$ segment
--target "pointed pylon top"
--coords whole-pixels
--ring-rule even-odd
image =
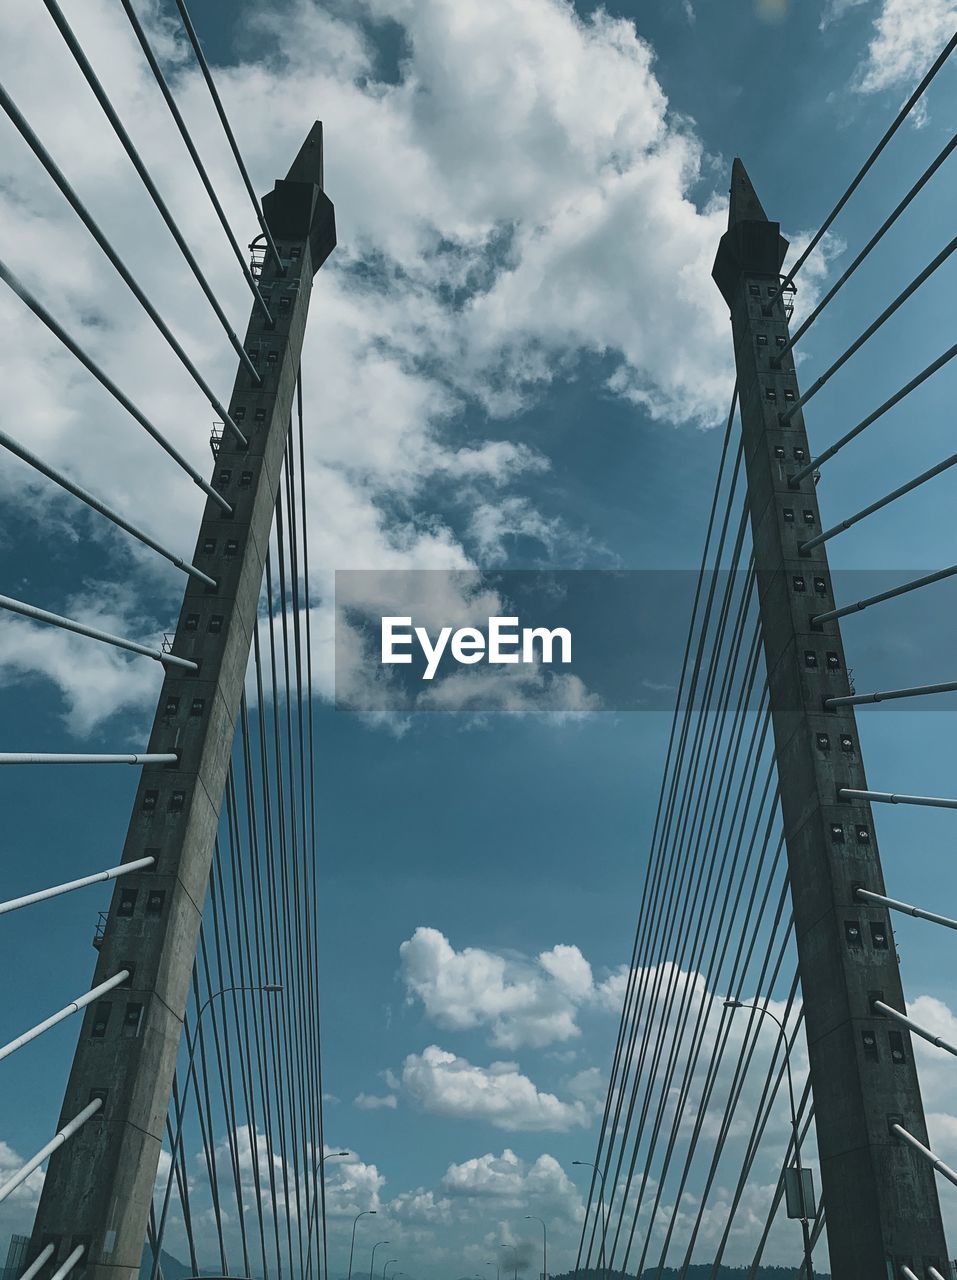
[[[310,183],[322,189],[323,185],[323,127],[321,121],[315,121],[287,173],[287,181]]]
[[[733,162],[731,180],[728,228],[730,228],[743,221],[768,221],[767,216],[760,202],[741,159],[736,157]]]

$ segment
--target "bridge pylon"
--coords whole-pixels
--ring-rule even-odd
[[[858,888],[885,893],[873,817],[868,802],[840,800],[840,788],[867,789],[853,707],[826,708],[825,700],[850,693],[839,620],[814,621],[835,607],[825,545],[800,549],[822,529],[813,475],[794,481],[810,456],[788,331],[789,307],[780,272],[787,246],[777,223],[768,219],[740,159],[733,166],[728,229],[720,243],[712,275],[730,308],[758,590],[804,1012],[831,1272],[838,1280],[869,1280],[902,1275],[902,1268],[945,1270],[947,1255],[933,1168],[891,1132],[896,1121],[926,1144],[925,1118],[909,1032],[873,1011],[874,999],[904,1009],[898,961],[887,911],[854,897]]]
[[[28,1253],[30,1263],[51,1243],[54,1247],[38,1278],[49,1276],[81,1245],[83,1280],[133,1280],[140,1267],[208,885],[212,854],[253,635],[290,424],[314,274],[336,246],[334,209],[323,189],[323,128],[316,122],[285,178],[263,199],[263,213],[277,250],[262,257],[258,284],[269,314],[255,301],[244,344],[254,372],[241,365],[229,403],[231,421],[217,440],[212,485],[225,503],[207,500],[193,559],[217,585],[189,578],[175,635],[174,652],[198,664],[197,671],[168,666],[149,739],[151,753],[176,753],[176,763],[143,768],[121,861],[153,857],[154,865],[124,877],[115,888],[96,962],[94,985],[126,969],[131,976],[86,1010],[66,1090],[58,1130],[99,1099],[97,1112],[51,1156]]]

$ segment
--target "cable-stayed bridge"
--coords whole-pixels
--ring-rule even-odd
[[[892,912],[924,917],[928,930],[957,927],[942,904],[909,905],[907,885],[885,880],[878,851],[881,805],[956,808],[957,800],[874,790],[865,777],[855,707],[953,692],[957,673],[906,673],[895,688],[855,690],[840,620],[911,594],[957,573],[944,567],[851,601],[840,598],[826,547],[847,528],[912,495],[957,461],[947,457],[834,525],[821,511],[829,462],[949,364],[956,345],[901,373],[901,389],[821,448],[808,403],[948,260],[957,244],[928,248],[927,265],[829,364],[798,381],[794,357],[806,332],[931,182],[957,144],[953,138],[899,203],[876,214],[874,235],[792,331],[795,280],[910,116],[957,43],[942,51],[796,262],[782,274],[786,246],[739,161],[732,172],[729,230],[716,250],[715,280],[730,308],[738,379],[717,476],[620,1025],[578,1259],[579,1269],[686,1275],[718,1189],[725,1228],[712,1268],[754,1204],[746,1195],[759,1152],[777,1152],[781,1174],[752,1230],[755,1273],[774,1223],[793,1215],[796,1264],[845,1276],[950,1277],[937,1184],[957,1180],[929,1143],[914,1056],[914,1036],[955,1051],[908,1014],[894,943]],[[141,769],[123,853],[64,884],[38,886],[0,905],[4,915],[113,881],[97,938],[96,972],[65,987],[63,1007],[5,1037],[4,1058],[76,1014],[77,1054],[48,1141],[0,1187],[2,1201],[42,1166],[47,1172],[23,1280],[134,1274],[145,1255],[155,1280],[172,1222],[200,1274],[187,1152],[202,1151],[222,1276],[328,1275],[317,950],[318,902],[313,648],[304,437],[308,422],[299,360],[314,276],[336,243],[332,205],[324,192],[321,126],[316,125],[273,190],[259,199],[184,2],[175,5],[248,196],[256,239],[244,250],[132,2],[121,1],[186,160],[194,166],[251,296],[250,323],[241,339],[58,2],[43,1],[102,114],[178,249],[239,364],[231,394],[221,399],[13,98],[0,86],[0,104],[22,140],[211,407],[210,473],[193,466],[13,265],[0,264],[3,283],[206,497],[192,557],[185,559],[6,429],[3,447],[185,575],[185,595],[174,631],[157,647],[48,611],[40,600],[0,596],[5,610],[160,664],[165,675],[150,736],[140,754],[6,752],[9,768],[128,763]],[[755,1075],[763,1081],[754,1115],[745,1111]]]

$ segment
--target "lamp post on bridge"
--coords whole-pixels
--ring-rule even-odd
[[[182,1142],[183,1130],[183,1117],[190,1080],[193,1074],[195,1053],[203,1015],[211,1006],[215,1000],[232,992],[257,992],[261,994],[277,994],[283,991],[282,984],[268,983],[260,985],[235,985],[222,988],[209,994],[198,1009],[189,1042],[184,1083],[176,1108],[175,1121],[175,1132],[171,1148],[170,1176],[167,1184],[160,1216],[155,1235],[155,1245],[150,1280],[156,1280],[159,1272],[162,1243],[171,1196],[176,1162]]]
[[[374,1270],[374,1259],[376,1250],[382,1245],[390,1243],[390,1240],[384,1240],[375,1243],[372,1249],[372,1252],[370,1264],[370,1272],[369,1274],[370,1280],[373,1280]]]
[[[397,1257],[392,1259],[388,1260],[384,1263],[382,1273],[382,1280],[386,1280],[386,1274],[388,1266],[397,1261],[398,1261]]]
[[[486,1266],[495,1266],[496,1270],[496,1280],[500,1280],[500,1263],[496,1260],[490,1260],[485,1263]]]
[[[307,1223],[307,1237],[309,1242],[306,1260],[306,1270],[305,1274],[307,1278],[311,1276],[312,1259],[311,1255],[312,1247],[312,1231],[316,1207],[319,1197],[319,1189],[314,1186],[312,1201]],[[314,1182],[318,1179],[321,1186],[324,1185],[323,1172],[325,1161],[332,1158],[348,1157],[352,1153],[348,1151],[337,1151],[339,1152],[320,1153],[314,1171]]]
[[[377,1211],[373,1210],[362,1211],[355,1216],[353,1224],[352,1235],[350,1250],[350,1258],[349,1265],[348,1280],[352,1280],[352,1272],[356,1231],[357,1223],[362,1216],[375,1215]]]
[[[776,1024],[783,1049],[786,1070],[795,1156],[795,1165],[800,1201],[802,1234],[804,1249],[805,1269],[807,1280],[814,1280],[809,1225],[800,1150],[800,1141],[790,1057],[790,1048],[783,1024],[768,1008],[755,1004],[746,1004],[734,998],[727,998],[723,1005],[732,1011],[736,1009],[752,1009],[760,1015],[769,1017]]]
[[[518,1258],[518,1254],[517,1247],[513,1245],[503,1243],[498,1247],[512,1249],[514,1257],[513,1258],[513,1272],[514,1280],[517,1280]]]
[[[548,1280],[547,1265],[547,1230],[544,1220],[534,1215],[525,1215],[526,1220],[536,1220],[541,1224],[543,1232],[543,1261],[542,1280]]]
[[[574,1160],[573,1165],[592,1168],[599,1177],[601,1186],[600,1207],[602,1223],[602,1232],[600,1258],[601,1269],[606,1280],[607,1280],[606,1247],[606,1241],[608,1230],[608,1208],[605,1195],[605,1182],[603,1172],[596,1163]]]

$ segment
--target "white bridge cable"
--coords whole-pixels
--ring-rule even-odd
[[[222,403],[132,274],[118,253],[4,88],[0,84],[0,105],[71,207],[77,215],[175,354],[212,407],[222,418],[242,446],[249,443]],[[243,356],[250,369],[256,372],[244,348]]]
[[[0,278],[47,327],[74,356],[113,397],[182,468],[200,489],[229,515],[232,510],[230,504],[213,488],[115,383],[66,331],[39,300],[7,266],[4,262],[0,261]]]
[[[85,1253],[86,1246],[81,1244],[76,1246],[68,1255],[64,1261],[51,1275],[50,1280],[66,1280],[66,1277],[70,1275]]]
[[[166,666],[175,666],[187,670],[198,670],[198,664],[194,661],[131,641],[29,604],[0,594],[0,607],[33,620],[50,624],[60,628],[155,660]]]
[[[799,552],[806,553],[855,525],[862,520],[887,506],[899,498],[909,493],[957,464],[957,453],[954,453],[904,484],[826,530],[822,531],[819,535],[799,544]]]
[[[797,411],[807,404],[843,366],[897,311],[957,250],[957,236],[955,236],[899,294],[884,310],[814,382],[806,393],[796,398],[789,408],[779,415],[779,420],[784,426]]]
[[[0,429],[0,444],[13,454],[148,547],[155,551],[185,573],[208,586],[215,587],[216,581],[194,565],[170,551],[157,541],[60,472],[45,462]]]
[[[932,912],[917,907],[902,901],[862,888],[856,888],[855,897],[863,901],[885,906],[892,910],[911,915],[912,917],[941,925],[945,927],[957,930],[957,920]]]
[[[788,477],[789,486],[796,490],[802,481],[815,472],[849,443],[938,371],[957,356],[957,344],[954,344],[906,384],[829,447],[796,472]]]
[[[199,39],[183,0],[175,0],[176,4],[195,55],[244,183],[262,232],[275,262],[278,274],[285,275],[285,269],[262,210],[260,203],[223,105]]]
[[[949,798],[930,797],[848,788],[841,788],[838,793],[840,799],[849,801],[856,800],[865,800],[871,803],[905,804],[909,805],[950,809],[957,809],[957,799]]]
[[[924,187],[957,147],[957,134],[943,148],[847,268],[781,348],[775,350],[773,359],[775,367],[795,345],[855,272]]]
[[[935,1154],[931,1149],[926,1146],[900,1124],[893,1124],[890,1129],[903,1141],[921,1154],[931,1164],[935,1171],[939,1173],[957,1187],[957,1173]]]
[[[0,1203],[6,1200],[11,1193],[18,1187],[58,1149],[67,1141],[94,1115],[103,1107],[103,1098],[97,1097],[90,1102],[72,1119],[59,1130],[55,1136],[5,1182],[0,1187]]]
[[[0,766],[32,764],[53,764],[58,765],[81,764],[168,765],[178,764],[179,757],[176,753],[132,754],[92,754],[56,753],[0,752]]]
[[[871,1003],[872,1010],[906,1027],[914,1034],[935,1046],[957,1056],[957,1048],[944,1039],[925,1028],[902,1012],[896,1009],[879,999],[874,999]]]
[[[60,1010],[0,1047],[0,1062],[4,1059],[78,1011],[127,981],[131,975],[129,970],[125,969],[101,983]]]
[[[261,376],[252,364],[243,346],[228,320],[222,307],[155,184],[146,165],[140,156],[56,0],[42,0],[45,5],[77,64],[170,232],[188,265],[219,320],[231,344],[255,382],[261,382]]]
[[[42,1269],[49,1258],[53,1256],[55,1249],[53,1244],[46,1244],[33,1261],[21,1275],[19,1280],[32,1280]]]
[[[947,43],[898,113],[840,198],[796,261],[782,283],[782,288],[788,286],[827,232],[850,198],[893,137],[922,97],[940,70],[957,47],[957,32]]]
[[[248,265],[247,259],[235,236],[180,110],[153,50],[146,32],[136,13],[131,0],[120,0],[156,82],[165,100],[199,176],[252,293],[267,322],[271,322],[272,316]]]
[[[957,564],[955,564],[922,576],[911,581],[850,604],[811,617],[812,626],[821,627],[824,623],[863,611],[875,605],[947,579],[957,574]]]
[[[139,870],[144,870],[155,865],[156,857],[151,856],[131,861],[93,874],[15,898],[0,903],[0,915],[86,887],[94,884],[112,880]]]
[[[829,709],[845,706],[853,706],[875,704],[885,701],[938,694],[957,691],[957,681],[949,681],[920,686],[914,686],[862,694],[847,695],[825,699],[824,706]]]

